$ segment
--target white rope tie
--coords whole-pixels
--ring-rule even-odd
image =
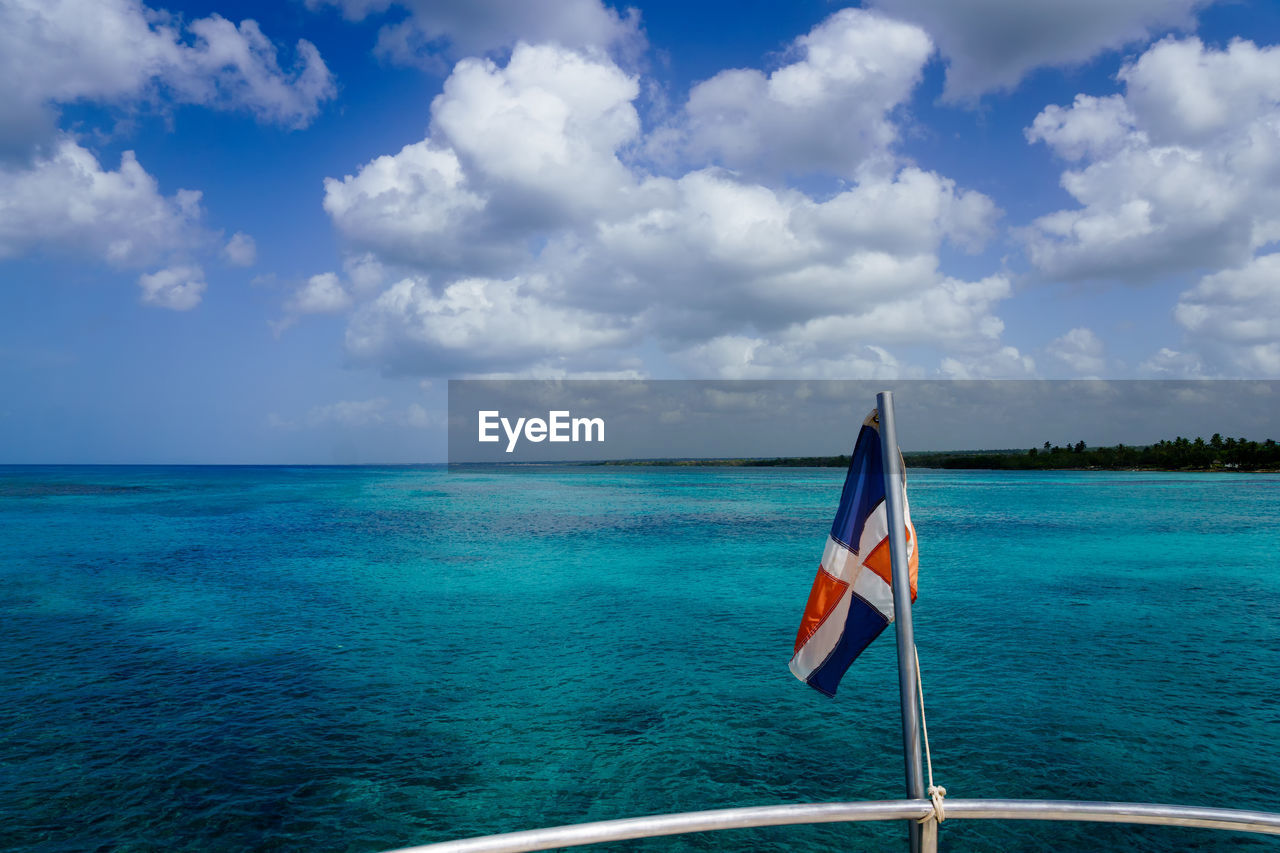
[[[922,824],[935,819],[939,824],[945,820],[944,799],[947,793],[945,787],[934,785],[930,750],[925,713],[922,679],[917,648],[913,645],[917,674],[917,682],[921,716],[921,721],[928,772],[928,786],[927,791],[933,806],[933,812],[918,820]]]
[[[922,823],[935,818],[939,824],[945,820],[944,800],[946,793],[945,787],[929,785],[928,789],[928,793],[931,799],[934,810],[933,814],[927,816],[921,819]]]

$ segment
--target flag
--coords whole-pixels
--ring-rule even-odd
[[[830,697],[835,695],[838,683],[855,658],[893,621],[894,616],[887,511],[878,412],[874,409],[861,426],[846,477],[840,502],[798,632],[790,669],[799,678]],[[914,602],[917,591],[918,557],[915,532],[910,519],[904,480],[902,501],[906,530],[911,598]]]

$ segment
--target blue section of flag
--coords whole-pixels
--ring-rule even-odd
[[[879,431],[870,425],[863,425],[859,433],[846,477],[838,509],[831,530],[831,536],[857,554],[863,528],[870,513],[885,498],[882,454]]]
[[[839,641],[827,658],[806,680],[809,685],[830,697],[834,696],[841,679],[854,660],[889,624],[888,620],[875,608],[856,595],[852,595],[844,630]]]

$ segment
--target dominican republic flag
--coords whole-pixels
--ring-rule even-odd
[[[850,463],[840,502],[798,632],[790,669],[800,679],[828,696],[833,696],[844,673],[859,654],[893,621],[894,613],[883,460],[877,411],[873,409],[861,427]],[[918,557],[915,532],[911,522],[904,481],[903,505],[909,561],[910,593],[913,602],[917,593]]]

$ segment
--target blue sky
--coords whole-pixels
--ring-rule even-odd
[[[648,3],[628,8],[589,0],[294,0],[278,3],[0,0],[0,67],[11,84],[0,98],[0,462],[363,462],[443,459],[446,380],[451,377],[860,378],[1277,378],[1280,370],[1280,7],[1273,3],[876,0],[861,7],[824,2]]]

